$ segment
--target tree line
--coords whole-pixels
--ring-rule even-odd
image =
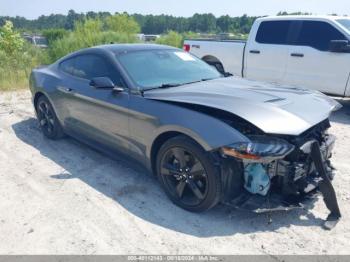
[[[149,34],[162,34],[172,30],[180,33],[192,31],[192,32],[209,33],[229,32],[239,34],[245,34],[249,33],[250,28],[257,17],[244,15],[237,17],[231,17],[227,15],[223,16],[217,17],[210,13],[206,14],[195,14],[191,17],[177,17],[170,15],[150,15],[132,14],[122,13],[134,19],[139,25],[142,33]],[[11,21],[16,29],[34,31],[39,31],[47,29],[58,29],[73,30],[76,22],[88,19],[99,19],[104,20],[109,17],[115,15],[108,12],[95,12],[91,11],[86,13],[78,13],[70,9],[67,15],[58,14],[42,15],[36,19],[30,20],[20,16],[10,17],[0,16],[0,26],[4,25],[7,20]]]

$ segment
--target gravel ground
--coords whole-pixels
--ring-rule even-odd
[[[269,225],[266,215],[258,215],[221,206],[202,214],[192,214],[174,206],[166,197],[154,177],[126,162],[113,160],[72,139],[68,138],[58,141],[49,141],[42,136],[34,116],[29,91],[0,93],[0,254],[217,254],[349,254],[350,246],[350,175],[350,100],[340,100],[344,107],[332,117],[332,131],[338,138],[333,161],[338,170],[335,182],[335,186],[343,215],[343,219],[333,231],[324,231],[320,226],[328,213],[322,200],[318,200],[310,211],[296,210],[287,213],[283,212],[272,214],[273,223]]]

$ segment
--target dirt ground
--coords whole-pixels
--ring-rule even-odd
[[[345,106],[332,117],[332,131],[338,138],[333,161],[338,170],[335,182],[335,186],[343,215],[343,219],[333,231],[325,231],[320,226],[327,215],[327,211],[321,198],[310,211],[296,210],[287,213],[283,212],[272,214],[273,223],[269,225],[266,215],[258,215],[243,211],[233,210],[224,206],[219,206],[206,213],[194,215],[171,204],[162,191],[156,179],[125,162],[113,160],[68,137],[59,141],[49,141],[42,136],[34,116],[29,91],[0,94],[0,254],[218,254],[350,254],[350,244],[350,104],[350,100],[339,100]]]

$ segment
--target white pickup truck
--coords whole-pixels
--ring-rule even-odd
[[[341,96],[350,96],[350,47],[349,43],[350,37],[350,18],[334,16],[280,16],[260,18],[255,21],[247,41],[222,41],[200,40],[186,40],[184,44],[184,50],[188,51],[212,65],[223,73],[227,72],[251,79],[304,87],[317,90],[329,94]]]

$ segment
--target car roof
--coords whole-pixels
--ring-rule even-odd
[[[320,15],[288,15],[284,16],[270,16],[258,18],[259,21],[263,21],[282,20],[327,20],[346,19],[350,19],[350,17],[342,16],[321,15]]]
[[[102,45],[94,47],[95,48],[102,49],[110,51],[114,53],[126,52],[133,51],[152,50],[156,50],[173,49],[177,49],[175,48],[170,46],[154,44],[111,44],[107,45]]]
[[[83,54],[89,53],[92,51],[99,51],[113,53],[119,53],[135,51],[152,50],[167,50],[171,49],[176,50],[180,50],[177,48],[165,45],[151,44],[108,44],[106,45],[101,45],[82,49],[69,54],[57,60],[54,64],[58,64],[65,60],[69,59],[78,55]]]

